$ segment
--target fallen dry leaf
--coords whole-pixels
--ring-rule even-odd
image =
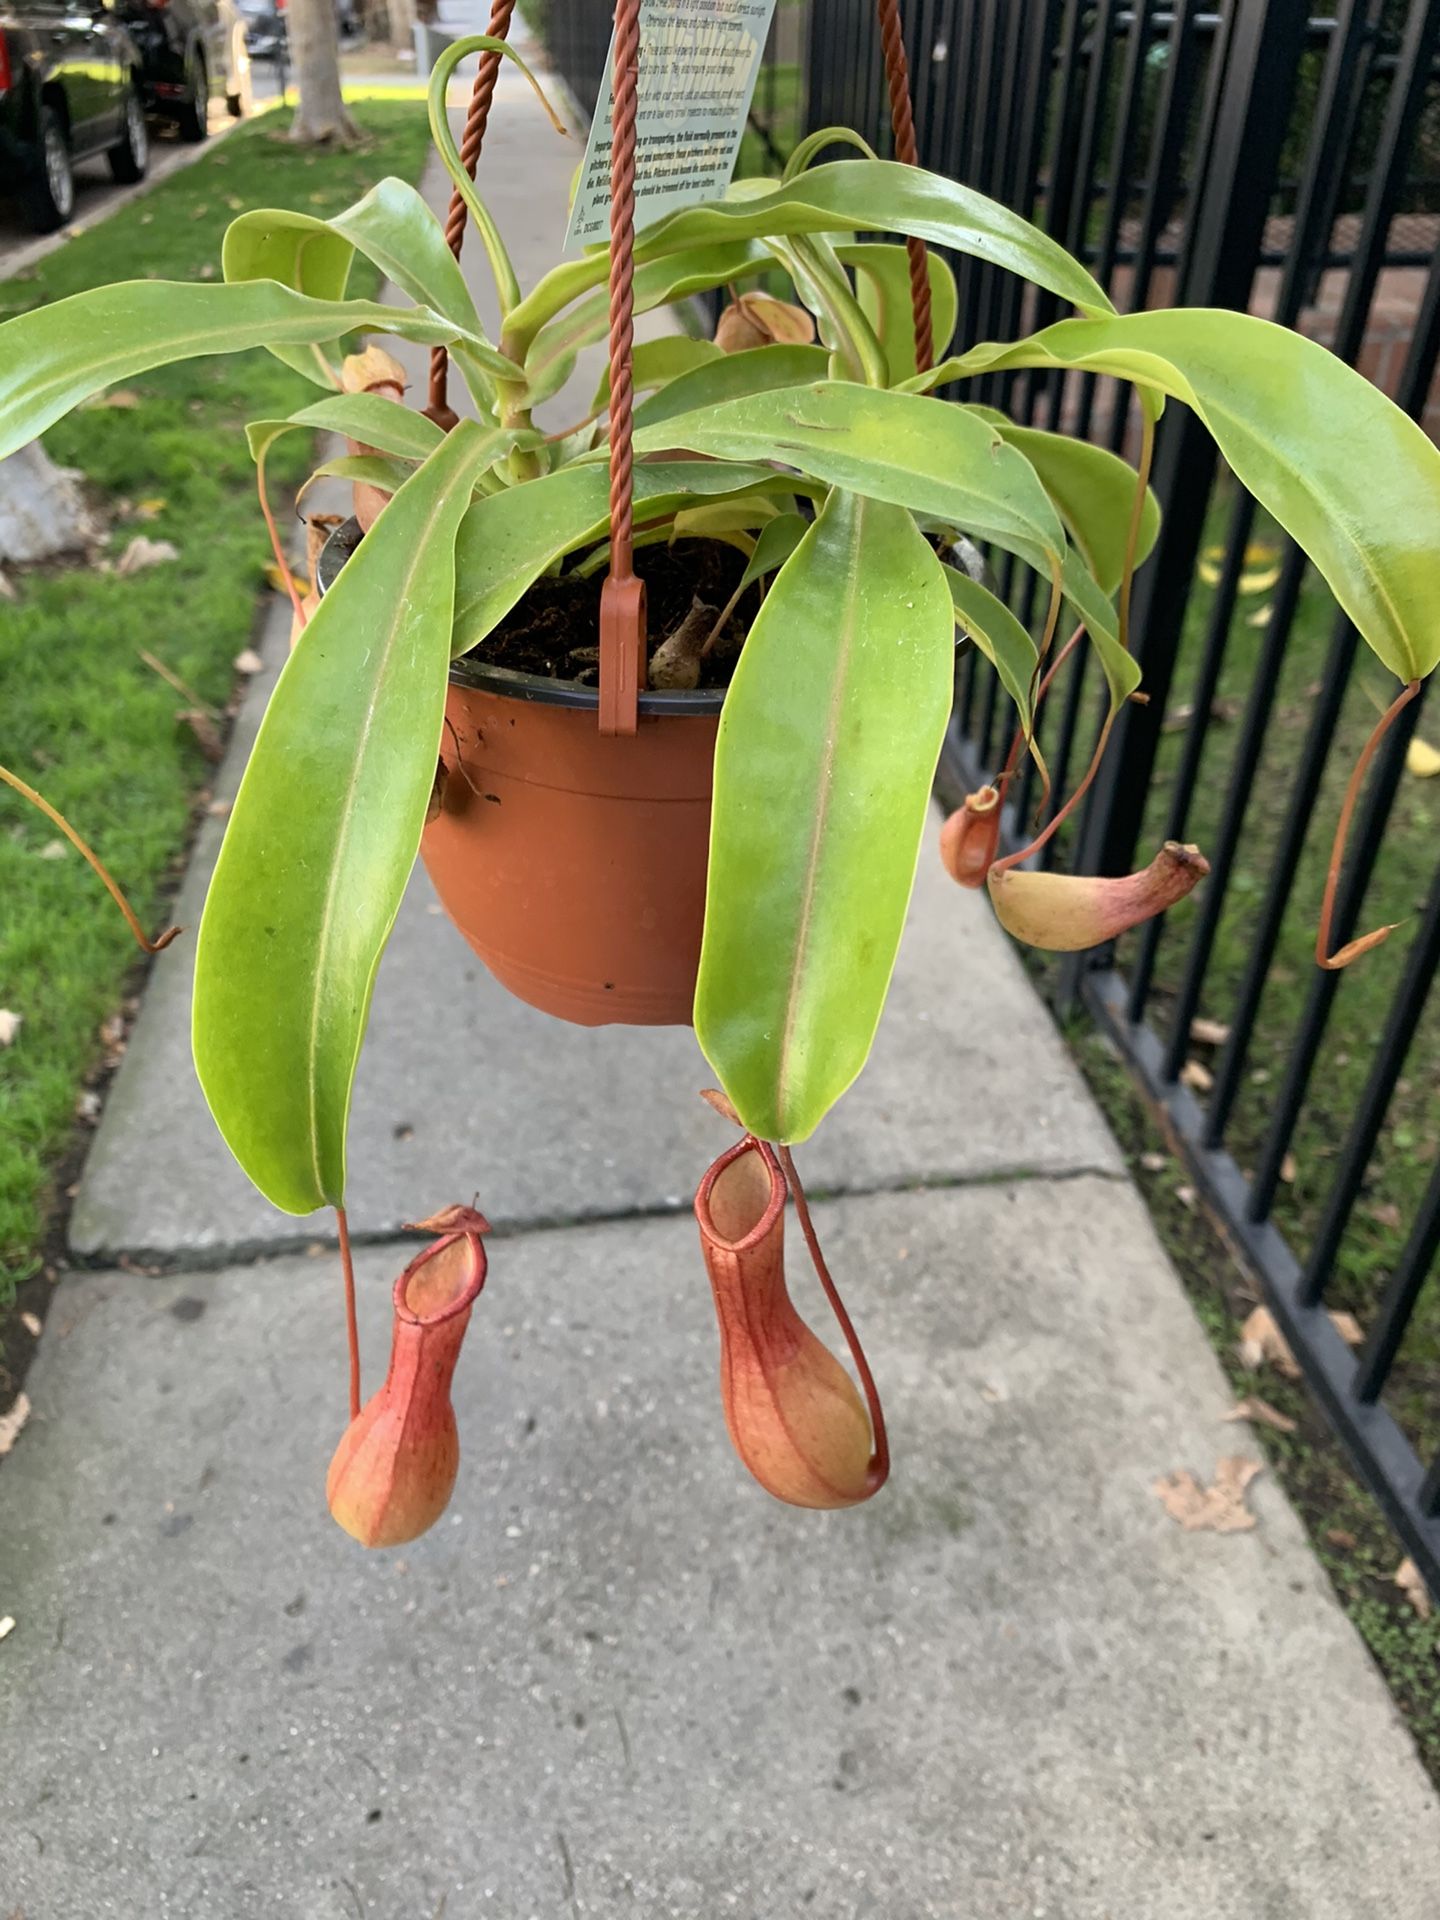
[[[1413,1559],[1407,1557],[1400,1564],[1393,1577],[1394,1584],[1401,1590],[1420,1619],[1429,1620],[1433,1609],[1431,1595]]]
[[[139,408],[143,404],[141,395],[133,389],[117,388],[92,400],[88,404],[89,408],[128,410]]]
[[[18,600],[18,592],[15,586],[1,570],[0,573],[0,599],[13,603]]]
[[[53,838],[42,845],[37,851],[37,857],[47,861],[53,861],[65,858],[71,850],[65,840],[57,838]]]
[[[1197,1200],[1196,1188],[1186,1183],[1175,1187],[1175,1197],[1187,1210],[1194,1211]]]
[[[1404,1222],[1400,1207],[1395,1202],[1381,1202],[1373,1205],[1366,1209],[1370,1218],[1377,1224],[1388,1229],[1399,1229]]]
[[[1140,1165],[1146,1172],[1157,1173],[1163,1171],[1169,1163],[1168,1156],[1163,1153],[1155,1151],[1147,1151],[1140,1155]]]
[[[0,1047],[8,1047],[14,1044],[23,1024],[23,1016],[8,1009],[0,1009]]]
[[[141,500],[135,504],[130,517],[145,520],[154,520],[164,511],[168,503],[164,497],[152,496]]]
[[[1288,1185],[1293,1185],[1298,1175],[1298,1163],[1294,1151],[1287,1151],[1282,1160],[1279,1172],[1281,1181]]]
[[[81,1092],[76,1101],[75,1112],[77,1119],[86,1124],[94,1124],[98,1122],[102,1104],[100,1095],[92,1090],[86,1090]]]
[[[252,648],[245,648],[233,661],[234,670],[245,676],[254,675],[262,670],[264,663],[260,654]]]
[[[1268,1308],[1259,1305],[1248,1315],[1242,1326],[1237,1349],[1241,1364],[1253,1370],[1270,1363],[1286,1379],[1300,1378],[1300,1369],[1273,1315]]]
[[[1325,1538],[1330,1545],[1342,1550],[1353,1550],[1358,1544],[1357,1536],[1347,1530],[1336,1528],[1326,1529]]]
[[[20,1318],[23,1326],[32,1338],[39,1338],[42,1330],[42,1324],[38,1316],[28,1311],[21,1311]]]
[[[1297,1430],[1297,1422],[1258,1396],[1246,1396],[1221,1416],[1222,1421],[1231,1422],[1241,1420],[1247,1420],[1254,1424],[1266,1425],[1280,1432],[1292,1433]]]
[[[1186,1062],[1179,1075],[1181,1082],[1197,1093],[1208,1093],[1213,1087],[1214,1081],[1212,1072],[1200,1061],[1192,1059]]]
[[[185,709],[176,714],[177,721],[189,727],[206,759],[213,764],[218,764],[224,758],[224,743],[212,717],[208,712],[200,709]]]
[[[214,818],[223,818],[228,817],[232,809],[233,801],[229,799],[217,799],[210,802],[206,809],[207,815]]]
[[[179,559],[178,549],[170,542],[163,540],[152,540],[143,535],[137,535],[129,542],[116,565],[116,573],[121,576],[129,576],[140,570]]]
[[[1202,1016],[1198,1016],[1191,1020],[1190,1037],[1194,1043],[1213,1046],[1222,1046],[1228,1041],[1231,1031],[1230,1024]]]
[[[1440,751],[1419,736],[1414,736],[1407,747],[1405,763],[1406,769],[1412,776],[1420,778],[1432,778],[1440,774]]]
[[[0,1416],[0,1457],[7,1455],[30,1417],[31,1403],[27,1395],[22,1391],[17,1396],[9,1412]]]
[[[1269,1363],[1286,1379],[1299,1379],[1302,1373],[1270,1309],[1262,1306],[1254,1309],[1242,1325],[1237,1351],[1241,1364],[1252,1370]],[[1331,1310],[1328,1316],[1337,1333],[1348,1346],[1355,1347],[1364,1342],[1363,1330],[1353,1314],[1343,1310]]]
[[[16,1622],[13,1616],[8,1615],[0,1619],[0,1640],[6,1639],[15,1628]],[[16,1920],[16,1916],[12,1915],[10,1920]]]
[[[1336,1331],[1347,1345],[1353,1347],[1361,1345],[1364,1337],[1363,1329],[1353,1314],[1343,1310],[1332,1310],[1329,1317]]]
[[[1224,1533],[1253,1530],[1258,1523],[1256,1515],[1245,1506],[1245,1490],[1263,1470],[1262,1463],[1239,1456],[1226,1456],[1217,1461],[1215,1482],[1209,1487],[1202,1486],[1187,1468],[1156,1480],[1151,1488],[1172,1518],[1185,1530]]]

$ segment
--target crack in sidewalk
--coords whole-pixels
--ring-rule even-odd
[[[269,1239],[232,1241],[199,1248],[116,1247],[85,1254],[68,1254],[68,1273],[127,1272],[160,1279],[182,1273],[199,1273],[293,1257],[319,1248],[332,1253],[338,1246],[333,1232],[317,1230]],[[1006,1186],[1059,1184],[1088,1179],[1133,1185],[1129,1172],[1110,1166],[1081,1164],[1054,1169],[1011,1167],[970,1174],[936,1173],[902,1174],[853,1187],[813,1186],[810,1196],[815,1205],[907,1193],[919,1194]],[[564,1232],[682,1217],[691,1210],[686,1199],[587,1212],[564,1213],[496,1223],[490,1237],[496,1243],[544,1233]],[[415,1238],[396,1228],[383,1227],[367,1231],[352,1226],[350,1238],[355,1249],[418,1245]]]

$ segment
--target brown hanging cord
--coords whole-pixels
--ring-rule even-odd
[[[910,166],[918,166],[919,160],[911,97],[908,62],[903,39],[899,0],[876,0],[889,96],[896,160]],[[932,302],[926,246],[922,240],[908,236],[906,244],[910,273],[917,371],[926,372],[934,365]]]
[[[474,179],[487,127],[502,55],[485,51],[480,58],[461,141],[460,158],[470,179]],[[442,344],[431,350],[429,381],[429,404],[424,412],[447,432],[456,424],[457,417],[448,404],[448,351]],[[457,189],[450,196],[444,239],[453,255],[459,261],[467,222],[467,207]],[[491,38],[506,39],[516,0],[493,0],[487,33]]]
[[[640,0],[618,0],[615,16],[611,174],[610,325],[610,565],[601,600],[599,722],[602,735],[630,735],[636,732],[639,692],[646,679],[646,611],[644,586],[633,571],[633,366],[635,186],[640,24]]]

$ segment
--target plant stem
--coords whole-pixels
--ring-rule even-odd
[[[361,1376],[355,1280],[346,1209],[337,1205],[335,1211],[344,1285],[349,1361],[349,1396],[350,1420],[354,1421],[361,1409]]]

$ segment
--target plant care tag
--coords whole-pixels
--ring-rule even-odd
[[[637,231],[679,208],[718,197],[731,181],[776,0],[641,0],[637,130],[636,221]],[[579,177],[565,242],[566,253],[609,241],[614,34],[605,67],[609,77],[596,111]]]

